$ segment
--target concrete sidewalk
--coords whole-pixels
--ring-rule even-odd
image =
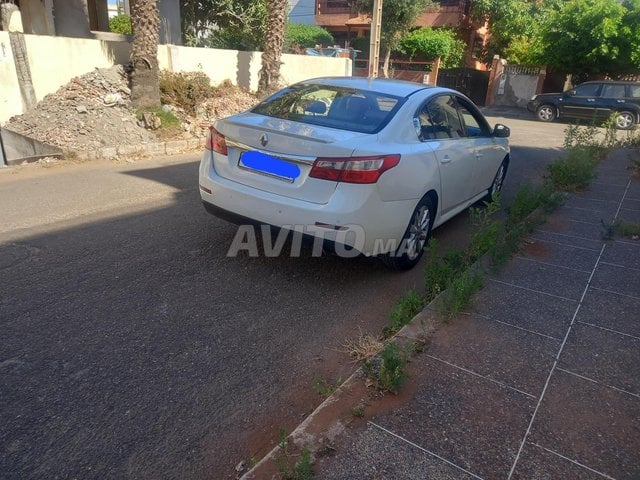
[[[499,275],[485,279],[485,287],[474,299],[469,312],[456,318],[432,334],[424,352],[413,357],[406,401],[385,409],[368,404],[363,420],[354,421],[333,444],[335,455],[319,457],[315,470],[318,479],[581,479],[640,479],[640,241],[618,238],[604,240],[605,225],[617,219],[640,223],[640,180],[630,176],[628,152],[620,151],[601,164],[590,191],[575,194],[534,233],[524,248]],[[437,314],[429,309],[421,314],[424,321]]]

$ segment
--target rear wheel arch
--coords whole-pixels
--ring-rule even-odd
[[[436,215],[438,198],[437,194],[434,190],[430,190],[418,201],[414,210],[413,210],[400,244],[396,250],[385,254],[380,257],[384,264],[392,270],[407,270],[413,268],[420,260],[423,254],[429,239]]]
[[[430,199],[433,206],[432,218],[431,219],[432,224],[434,222],[438,212],[439,202],[438,194],[435,190],[431,189],[423,196],[423,198],[427,198],[428,197]]]

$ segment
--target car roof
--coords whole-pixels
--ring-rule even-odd
[[[354,77],[321,77],[303,81],[302,84],[320,84],[351,88],[356,88],[362,90],[367,90],[400,97],[406,97],[418,91],[431,88],[436,88],[432,85],[429,85],[400,80],[380,78]]]
[[[640,85],[640,82],[636,81],[628,80],[595,80],[591,81],[584,82],[581,84],[594,84],[598,83],[598,84],[602,83],[609,84],[631,84]]]

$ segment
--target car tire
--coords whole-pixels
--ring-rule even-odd
[[[435,215],[435,209],[433,203],[427,195],[418,203],[411,216],[409,224],[398,248],[395,252],[384,254],[382,260],[388,268],[395,270],[408,270],[414,267],[420,260],[424,252],[424,248],[427,244],[431,235],[431,231]]]
[[[633,112],[625,111],[619,111],[621,112],[616,112],[615,117],[615,124],[618,129],[627,130],[633,129],[635,124],[636,118]]]
[[[556,119],[557,115],[556,108],[552,105],[548,104],[544,104],[539,106],[536,110],[536,115],[538,120],[546,122],[551,122]]]
[[[501,164],[496,174],[492,183],[487,192],[487,195],[483,199],[483,201],[488,203],[492,201],[494,193],[500,193],[502,189],[503,183],[507,173],[508,167],[508,160],[506,157]]]

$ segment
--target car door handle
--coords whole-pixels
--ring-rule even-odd
[[[451,162],[451,157],[450,159],[449,155],[444,155],[441,159],[441,163],[443,163],[443,164]]]
[[[485,155],[481,153],[475,153],[475,157],[478,159],[483,157]]]
[[[589,102],[595,102],[595,99],[590,99],[592,98],[586,100]]]
[[[619,99],[615,101],[617,101],[617,103],[625,103],[625,100],[623,99]]]

